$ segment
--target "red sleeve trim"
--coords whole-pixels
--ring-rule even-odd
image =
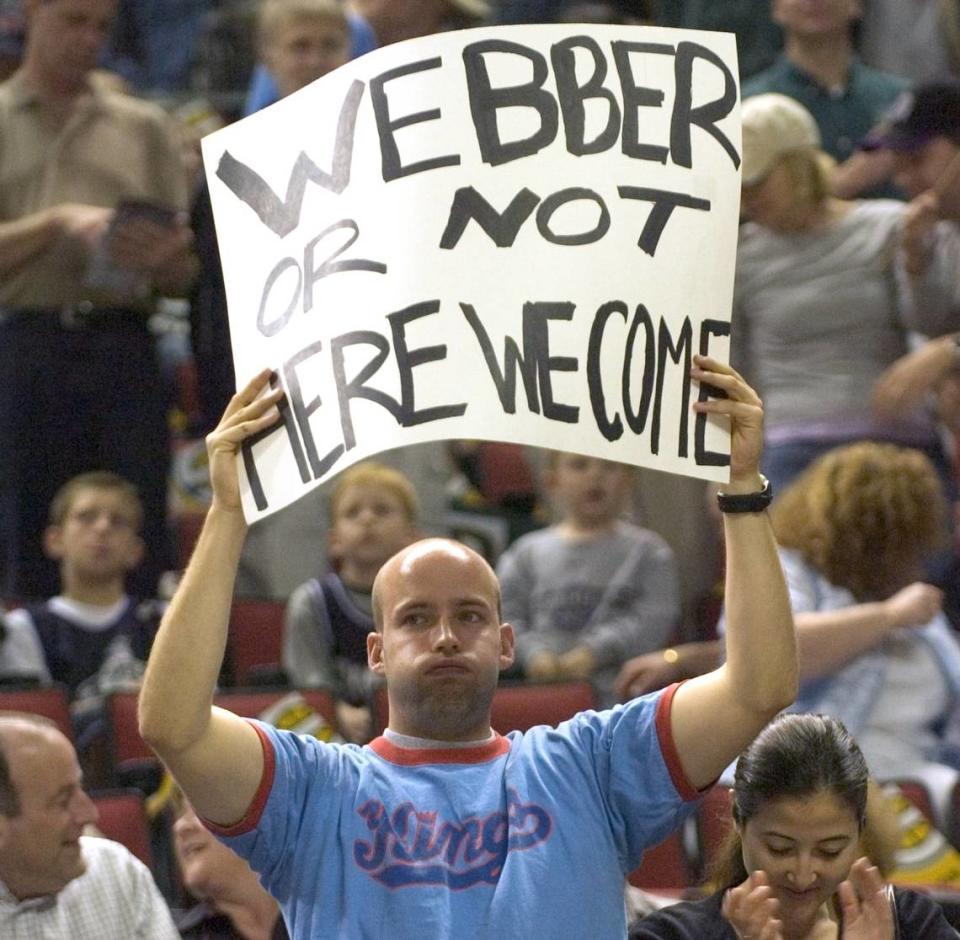
[[[672,734],[671,717],[671,710],[674,696],[682,683],[675,683],[666,688],[658,700],[655,721],[660,747],[671,779],[677,791],[685,801],[692,801],[700,798],[702,794],[690,782],[685,775]]]
[[[399,747],[384,737],[379,737],[369,743],[369,747],[382,758],[394,764],[405,766],[437,764],[473,764],[487,762],[509,753],[510,744],[507,739],[497,734],[495,738],[487,743],[473,747],[463,748],[434,748],[413,749]]]
[[[264,730],[256,722],[248,721],[258,735],[262,746],[264,765],[261,780],[257,790],[245,815],[241,820],[231,826],[221,826],[206,819],[201,819],[205,827],[217,835],[227,837],[243,835],[257,827],[274,781],[276,762],[275,752],[272,743]]]

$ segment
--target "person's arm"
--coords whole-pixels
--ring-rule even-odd
[[[920,627],[928,623],[942,609],[943,595],[941,590],[929,584],[917,582],[902,589],[885,601],[857,604],[841,609],[825,611],[797,612],[795,616],[800,658],[800,674],[803,680],[809,680],[829,674],[883,641],[890,634],[905,627]]]
[[[716,668],[722,661],[722,644],[720,639],[688,643],[640,655],[629,660],[622,666],[615,682],[615,690],[619,699],[624,700],[642,695],[663,688],[672,683],[700,675]]]
[[[790,604],[771,526],[765,512],[724,514],[726,557],[726,660],[718,669],[682,684],[674,697],[671,713],[672,736],[685,776],[695,788],[710,785],[772,717],[795,700],[798,686],[797,646]],[[729,417],[731,426],[730,483],[723,488],[726,494],[747,494],[762,489],[759,467],[762,445],[763,407],[758,396],[731,367],[698,355],[692,373],[695,381],[708,383],[726,392],[727,397],[694,403],[696,411]]]
[[[188,567],[163,619],[150,656],[140,696],[139,711],[140,733],[166,764],[197,811],[212,822],[229,826],[244,817],[261,781],[264,763],[261,742],[254,728],[244,720],[211,705],[225,646],[234,581],[247,527],[241,507],[236,458],[241,442],[273,424],[280,417],[275,406],[281,395],[280,389],[266,392],[270,373],[264,370],[232,398],[218,427],[207,438],[213,501]]]
[[[66,203],[53,207],[44,209],[12,221],[0,223],[0,276],[13,271],[61,239],[77,239],[84,243],[89,251],[106,230],[113,212],[108,208],[71,203]]]
[[[960,364],[960,333],[951,333],[944,336],[926,341],[923,345],[901,357],[880,374],[874,385],[872,397],[873,407],[881,416],[890,417],[908,415],[922,404],[925,397],[932,392],[948,373]],[[956,326],[960,327],[960,315]]]
[[[898,308],[901,322],[906,328],[933,338],[956,330],[960,327],[960,283],[956,277],[960,259],[960,232],[955,224],[938,220],[938,203],[932,194],[925,193],[913,200],[905,210],[900,235],[900,247],[894,257],[894,272],[898,294]]]
[[[857,150],[844,161],[835,165],[830,172],[830,186],[832,194],[840,199],[851,200],[859,197],[865,192],[880,186],[891,179],[894,169],[894,159],[891,151],[881,149],[874,151]]]

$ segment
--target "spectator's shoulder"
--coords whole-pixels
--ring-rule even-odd
[[[522,534],[510,544],[501,557],[501,559],[515,559],[519,557],[528,557],[532,553],[540,552],[544,546],[553,545],[562,539],[554,525]]]
[[[114,884],[121,884],[125,878],[150,871],[126,846],[112,839],[98,836],[81,836],[80,841],[89,876],[95,880],[103,879]]]
[[[741,98],[746,98],[768,92],[779,90],[784,68],[782,60],[778,58],[775,62],[766,68],[754,74],[742,82],[741,89]]]
[[[856,68],[861,79],[869,83],[871,87],[882,94],[886,94],[892,98],[909,88],[910,84],[908,80],[897,74],[867,65],[858,59],[856,63]]]
[[[166,133],[171,132],[174,125],[172,118],[162,106],[158,104],[108,86],[99,86],[96,90],[96,94],[102,108],[116,118],[132,125],[145,129],[160,128]]]

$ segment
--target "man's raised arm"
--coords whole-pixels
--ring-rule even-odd
[[[213,495],[212,504],[184,577],[163,619],[150,656],[140,696],[139,715],[141,735],[167,765],[198,812],[211,821],[227,826],[243,818],[260,784],[264,761],[258,735],[247,722],[212,705],[212,698],[225,649],[234,582],[247,527],[241,508],[236,456],[242,441],[274,423],[279,417],[276,406],[281,390],[268,391],[269,371],[264,371],[232,398],[218,427],[206,438]]]
[[[720,668],[682,684],[672,705],[672,730],[680,761],[690,782],[699,789],[711,784],[774,715],[794,701],[799,685],[796,640],[789,599],[772,531],[765,511],[724,513],[726,564],[725,604],[726,610],[726,661]],[[758,467],[762,450],[763,412],[759,397],[732,368],[709,358],[696,357],[693,378],[725,391],[727,397],[695,403],[697,411],[728,416],[731,423],[731,478],[723,493],[733,495],[757,493],[763,487]]]

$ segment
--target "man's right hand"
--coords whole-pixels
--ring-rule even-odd
[[[282,388],[269,389],[269,382],[272,370],[264,369],[231,398],[219,424],[206,438],[210,477],[213,493],[212,506],[231,512],[240,512],[242,508],[236,458],[243,441],[274,424],[281,417],[277,405],[284,393]]]
[[[114,214],[113,209],[78,203],[62,203],[51,210],[54,225],[63,237],[81,243],[89,253],[105,235]]]

